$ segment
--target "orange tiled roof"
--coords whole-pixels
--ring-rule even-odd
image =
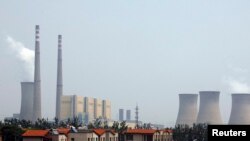
[[[151,129],[129,129],[124,133],[133,134],[155,134],[153,133],[157,132],[157,130]]]
[[[173,130],[169,129],[167,130],[166,131],[166,132],[171,133],[173,133]]]
[[[67,135],[70,131],[70,129],[66,128],[58,128],[57,130],[59,134],[63,134]]]
[[[100,136],[105,133],[105,129],[93,129],[93,130],[96,134]]]
[[[24,137],[45,137],[47,135],[49,131],[47,130],[28,130],[23,134],[21,135]]]

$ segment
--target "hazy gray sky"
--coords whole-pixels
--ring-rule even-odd
[[[41,39],[41,67],[42,89],[42,113],[44,117],[53,118],[55,113],[57,44],[57,34],[63,34],[63,60],[64,94],[74,94],[106,99],[110,99],[112,103],[112,117],[117,120],[118,108],[131,109],[133,118],[135,105],[139,104],[139,119],[146,122],[159,123],[173,127],[177,116],[179,103],[178,98],[178,93],[197,93],[202,90],[216,90],[221,91],[220,102],[222,117],[227,124],[231,108],[231,92],[249,92],[250,71],[250,0],[211,0],[207,1],[197,0],[185,0],[181,1],[171,0],[107,0],[103,1],[89,0],[77,0],[73,1],[63,0],[45,0],[41,1],[27,0],[19,1],[15,0],[1,1],[0,3],[0,115],[0,119],[20,111],[21,92],[20,81],[34,80],[28,72],[32,72],[32,50],[34,50],[34,32],[36,23],[40,25]]]

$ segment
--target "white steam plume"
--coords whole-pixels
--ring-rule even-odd
[[[231,80],[228,81],[230,88],[231,92],[234,93],[250,93],[250,86],[245,82],[243,82],[231,79]]]
[[[29,49],[23,45],[24,44],[20,42],[13,39],[12,37],[8,36],[7,35],[6,42],[8,43],[8,47],[12,49],[15,53],[17,58],[20,59],[21,62],[23,62],[25,71],[27,74],[25,79],[28,79],[29,81],[33,80],[32,77],[33,79],[34,69],[34,56],[35,54],[33,50]]]

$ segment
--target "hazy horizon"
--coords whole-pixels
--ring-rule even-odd
[[[162,124],[169,126],[174,126],[177,117],[179,101],[178,93],[199,93],[199,91],[220,91],[220,108],[223,121],[227,124],[231,110],[231,93],[250,93],[250,64],[250,25],[250,1],[245,0],[239,1],[228,0],[216,1],[202,1],[198,0],[184,1],[160,1],[138,0],[116,1],[112,0],[102,1],[92,1],[79,0],[73,1],[59,0],[51,1],[47,0],[41,1],[24,0],[20,1],[0,1],[0,15],[1,19],[0,30],[0,104],[0,120],[20,111],[21,93],[20,81],[33,81],[35,30],[35,25],[40,25],[41,75],[42,97],[42,115],[47,118],[52,119],[55,115],[57,55],[57,35],[62,34],[63,62],[63,89],[64,95],[78,95],[111,100],[112,106],[112,119],[118,119],[118,112],[119,108],[131,109],[131,118],[134,119],[136,102],[139,106],[139,121]]]

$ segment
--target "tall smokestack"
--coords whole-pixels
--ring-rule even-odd
[[[35,30],[36,30],[35,33],[35,62],[34,79],[34,93],[33,110],[33,122],[34,122],[39,118],[41,118],[41,87],[40,70],[40,50],[39,33],[39,25],[36,25]]]
[[[219,105],[219,98],[220,92],[218,91],[202,91],[198,94],[200,95],[200,105],[198,114],[197,119],[197,123],[201,123],[216,124],[222,124],[222,122]]]
[[[179,94],[179,110],[177,118],[176,125],[187,125],[191,127],[196,121],[197,115],[197,106],[198,94]]]
[[[63,84],[62,69],[62,35],[58,35],[58,54],[57,69],[57,83],[56,98],[56,118],[60,119],[58,120],[62,119],[60,117],[61,103],[60,105],[61,101],[61,97],[63,93]]]
[[[246,93],[241,93],[243,94],[232,94],[232,105],[231,112],[228,125],[229,124],[250,124],[250,94]]]

